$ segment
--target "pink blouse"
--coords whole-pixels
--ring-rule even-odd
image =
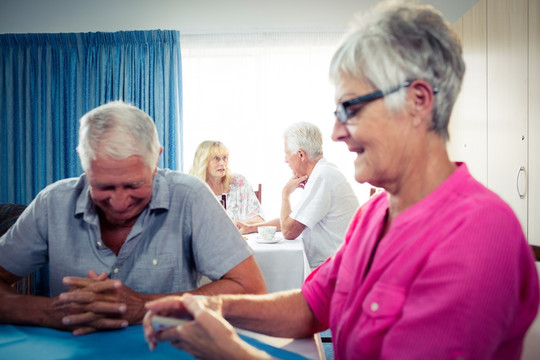
[[[471,177],[465,164],[459,164],[458,169],[434,192],[396,217],[387,233],[376,246],[388,208],[387,194],[383,193],[373,198],[361,208],[354,217],[343,245],[336,254],[313,272],[303,285],[302,292],[318,320],[331,328],[336,359],[519,359],[525,334],[535,317],[539,302],[538,278],[531,249],[527,243],[518,220],[508,205],[496,195]],[[367,268],[373,253],[372,265]]]

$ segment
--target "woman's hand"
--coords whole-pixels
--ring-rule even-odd
[[[168,297],[146,304],[149,311],[143,322],[145,335],[151,350],[155,348],[157,342],[164,341],[170,342],[175,347],[189,353],[198,358],[205,359],[271,359],[270,355],[251,346],[240,339],[231,324],[215,311],[205,306],[204,300],[186,293],[183,297]],[[169,328],[159,332],[154,331],[150,319],[155,315],[175,314],[185,316],[186,310],[194,319],[178,326]]]
[[[235,225],[242,235],[250,233],[256,232],[256,226],[258,225],[250,224],[249,224],[243,221],[235,221]]]

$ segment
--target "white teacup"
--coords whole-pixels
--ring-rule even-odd
[[[276,231],[276,226],[260,226],[256,229],[258,230],[259,238],[264,241],[270,241],[274,238]]]

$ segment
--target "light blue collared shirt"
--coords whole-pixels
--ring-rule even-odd
[[[41,191],[16,222],[0,240],[0,266],[19,276],[24,276],[49,263],[51,296],[55,296],[67,289],[62,283],[63,276],[75,276],[86,277],[90,268],[98,273],[105,272],[113,279],[119,279],[127,286],[138,292],[148,294],[162,294],[196,289],[201,274],[215,281],[251,255],[252,251],[204,182],[190,175],[165,169],[159,169],[153,181],[153,195],[149,204],[140,215],[117,256],[101,242],[98,214],[89,194],[89,186],[85,175],[56,182]]]

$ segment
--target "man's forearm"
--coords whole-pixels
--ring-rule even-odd
[[[282,199],[281,216],[281,231],[285,239],[296,239],[302,232],[305,228],[305,225],[294,219],[290,217],[291,212],[292,213],[289,196],[287,196],[284,194]]]
[[[21,295],[15,292],[5,288],[5,284],[0,286],[0,323],[23,325],[34,325],[62,329],[67,329],[62,323],[63,314],[61,308],[53,306],[53,299],[46,297],[27,295]]]
[[[188,292],[194,295],[201,295],[210,296],[224,294],[262,294],[266,293],[265,289],[261,287],[260,289],[247,290],[246,288],[235,281],[228,279],[220,279],[206,284],[195,290]]]
[[[226,273],[222,278],[206,285],[190,293],[201,295],[236,294],[263,294],[267,292],[266,285],[261,271],[252,254],[251,255]]]
[[[283,229],[284,226],[292,211],[290,201],[290,197],[283,194],[282,198],[282,202],[280,216],[281,228]]]

